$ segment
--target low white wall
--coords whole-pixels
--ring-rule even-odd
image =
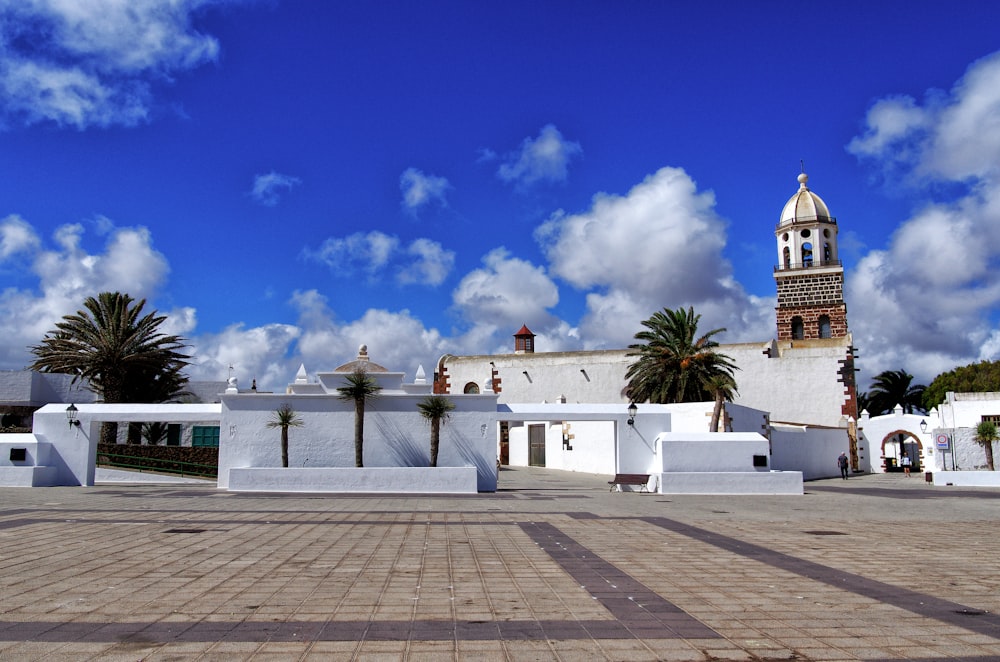
[[[984,487],[1000,487],[1000,472],[994,471],[935,471],[932,476],[934,486],[941,486]]]
[[[769,472],[770,466],[754,467],[754,456],[764,456],[766,461],[769,455],[768,440],[758,433],[697,433],[693,432],[681,433],[660,433],[656,440],[659,462],[654,471],[672,473],[695,472]]]
[[[473,467],[436,467],[320,468],[247,468],[229,468],[227,482],[229,491],[263,491],[329,493],[477,493],[477,469]]]
[[[801,472],[776,472],[674,472],[664,473],[658,476],[660,483],[658,491],[663,494],[699,494],[710,495],[719,494],[752,495],[803,495],[803,477]]]
[[[772,469],[784,471],[800,471],[805,480],[810,480],[841,476],[837,459],[841,453],[849,453],[849,439],[846,428],[820,428],[776,425],[771,430]],[[868,456],[868,448],[859,449],[859,455]],[[865,457],[860,462],[865,467]]]

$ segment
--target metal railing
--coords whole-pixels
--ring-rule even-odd
[[[141,472],[164,473],[185,476],[208,477],[217,477],[218,473],[217,465],[181,461],[177,460],[145,457],[115,453],[97,452],[97,465],[102,466],[132,470]]]
[[[824,267],[829,267],[842,266],[842,262],[839,260],[829,260],[823,261],[819,260],[809,261],[810,262],[798,263],[790,262],[790,263],[774,266],[774,272],[799,269],[804,269]]]

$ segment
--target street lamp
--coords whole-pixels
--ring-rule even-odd
[[[919,425],[920,428],[922,433],[926,433],[928,425],[926,421],[922,419]]]
[[[66,414],[68,421],[69,426],[72,427],[74,426],[79,427],[81,424],[79,420],[77,420],[79,409],[72,403],[66,410]]]
[[[630,427],[634,425],[634,420],[638,410],[637,405],[633,402],[628,405],[627,411],[629,416],[627,423]]]

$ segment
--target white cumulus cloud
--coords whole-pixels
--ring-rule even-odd
[[[316,249],[305,249],[304,257],[326,264],[338,276],[348,277],[360,273],[375,281],[387,272],[401,285],[415,284],[433,286],[441,284],[453,268],[455,256],[454,252],[443,248],[440,243],[424,238],[417,238],[405,246],[399,237],[378,231],[371,231],[367,233],[356,233],[343,237],[332,237],[327,239]]]
[[[3,115],[28,124],[47,121],[83,129],[89,126],[133,125],[149,118],[152,83],[166,81],[177,72],[192,69],[217,58],[219,47],[216,38],[201,33],[191,25],[194,13],[211,2],[207,0],[20,0],[0,3],[0,90],[4,99]]]
[[[402,206],[409,211],[415,212],[420,208],[432,203],[436,203],[442,206],[447,206],[446,193],[451,186],[446,178],[427,174],[416,168],[411,167],[404,171],[400,178],[400,188],[403,196]]]
[[[868,252],[847,277],[848,319],[862,354],[867,378],[883,370],[905,368],[926,383],[939,372],[980,359],[997,359],[996,308],[1000,302],[1000,121],[1000,52],[975,62],[949,92],[930,90],[922,104],[909,97],[892,96],[875,102],[867,116],[863,134],[849,143],[848,149],[866,163],[887,174],[889,183],[907,192],[915,202],[915,212],[892,234],[886,247]]]
[[[265,206],[276,206],[282,194],[290,190],[301,183],[300,179],[296,177],[271,171],[270,173],[255,176],[253,185],[250,193],[256,202]]]
[[[11,215],[0,221],[0,260],[4,260],[20,253],[31,252],[38,248],[40,241],[32,226],[17,215]]]
[[[500,166],[496,174],[506,182],[528,185],[541,181],[563,182],[567,177],[569,161],[583,153],[579,143],[566,140],[554,125],[548,124],[541,129],[537,138],[525,138],[518,150],[508,156]]]

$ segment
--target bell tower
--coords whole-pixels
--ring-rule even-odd
[[[777,292],[777,320],[778,340],[836,338],[848,335],[846,308],[843,296],[843,267],[839,259],[837,242],[838,226],[822,199],[807,187],[808,175],[803,173],[798,176],[799,189],[784,206],[775,233],[777,241],[778,263],[774,270]]]

